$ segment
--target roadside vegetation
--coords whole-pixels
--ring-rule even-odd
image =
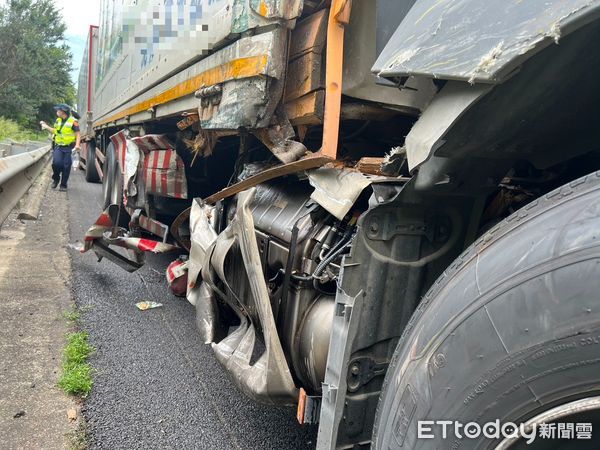
[[[56,116],[52,106],[58,103],[75,104],[75,89],[70,73],[72,65],[72,55],[65,40],[66,25],[59,9],[54,0],[0,0],[0,118],[8,121],[12,131],[7,134],[3,123],[0,127],[3,135],[0,139],[7,138],[18,140],[37,139],[40,129],[38,124],[41,119],[53,124]]]
[[[90,393],[93,384],[92,377],[92,368],[87,362],[89,355],[95,350],[88,342],[88,334],[85,332],[81,331],[67,334],[67,344],[64,351],[63,360],[63,372],[59,380],[59,385],[67,394],[85,397]]]
[[[62,316],[69,322],[74,325],[78,325],[80,319],[80,315],[76,308],[74,306],[73,309],[69,311],[65,311]]]
[[[44,141],[48,139],[48,133],[34,130],[25,127],[12,120],[0,116],[0,141],[11,139],[18,142],[29,141],[27,140],[38,141]]]

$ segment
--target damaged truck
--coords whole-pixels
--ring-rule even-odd
[[[86,179],[102,182],[104,211],[85,236],[85,249],[132,272],[142,266],[146,252],[173,252],[175,261],[167,270],[172,289],[195,306],[199,331],[241,391],[259,403],[296,406],[299,423],[319,423],[317,448],[520,448],[527,445],[521,435],[457,437],[421,425],[441,421],[483,424],[496,420],[533,427],[547,422],[600,422],[600,0],[206,0],[159,2],[103,0],[99,28],[93,27],[79,82]]]

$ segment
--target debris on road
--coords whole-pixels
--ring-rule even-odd
[[[150,309],[161,307],[163,306],[163,304],[152,301],[145,301],[137,303],[136,302],[136,306],[139,310],[144,311]]]
[[[77,410],[73,408],[72,408],[67,411],[67,416],[69,420],[69,421],[73,422],[73,421],[77,420]]]
[[[22,410],[20,411],[15,414],[14,414],[13,418],[20,418],[26,415],[26,412]]]
[[[188,278],[188,261],[186,256],[180,256],[167,267],[166,276],[169,287],[173,294],[179,297],[186,297]]]
[[[69,248],[81,253],[84,249],[84,246],[82,242],[78,241],[76,241],[76,242],[68,244],[68,248]]]

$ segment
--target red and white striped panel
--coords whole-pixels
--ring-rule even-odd
[[[147,154],[152,151],[157,150],[173,150],[174,146],[168,141],[164,135],[153,134],[143,135],[145,136],[136,137],[131,139],[144,154]]]
[[[163,238],[168,227],[160,222],[143,215],[140,215],[139,220],[139,225],[146,230],[149,231],[155,235],[159,236]]]
[[[165,239],[165,236],[168,232],[168,226],[157,220],[148,217],[140,213],[137,217],[137,225],[155,235]],[[127,207],[126,205],[126,209],[130,216],[133,218],[136,212],[135,208]],[[130,222],[130,227],[135,223]]]
[[[185,297],[187,291],[188,269],[187,270],[188,261],[184,261],[179,258],[167,266],[166,274],[167,282],[171,290],[176,296]]]
[[[109,212],[108,207],[99,217],[96,221],[87,231],[84,238],[84,247],[81,251],[81,253],[84,253],[91,249],[94,241],[103,237],[104,232],[115,226],[111,218]]]
[[[114,145],[118,162],[120,167],[121,173],[124,173],[125,167],[125,160],[127,149],[127,131],[123,130],[111,136],[110,138]]]
[[[180,248],[174,245],[150,239],[129,237],[119,237],[112,241],[111,244],[136,251],[158,253],[166,253],[178,250]]]
[[[154,194],[162,196],[183,199],[187,199],[187,183],[185,174],[184,163],[174,150],[169,149],[163,150],[153,150],[145,155],[143,177],[145,185],[146,193]]]

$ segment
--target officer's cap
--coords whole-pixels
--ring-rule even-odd
[[[70,113],[71,109],[67,104],[62,103],[54,106],[54,109],[57,110],[61,110],[68,114]]]

